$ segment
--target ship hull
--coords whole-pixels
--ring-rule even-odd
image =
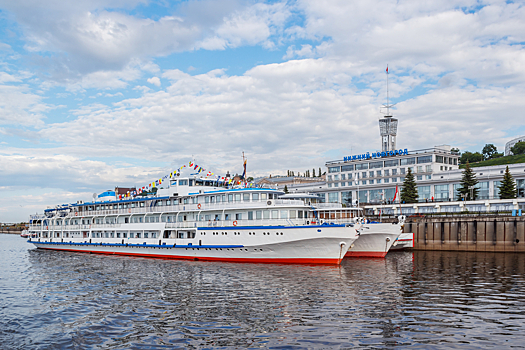
[[[269,230],[237,227],[230,230],[235,230],[236,236],[230,237],[235,233],[226,231],[231,235],[210,236],[208,240],[204,239],[199,240],[199,245],[175,239],[165,239],[155,242],[151,240],[140,243],[129,240],[123,240],[110,242],[108,239],[54,242],[50,240],[44,241],[31,241],[37,248],[53,250],[99,254],[135,256],[139,257],[212,261],[268,263],[338,264],[344,257],[348,249],[356,240],[358,236],[352,227],[321,227],[283,228],[278,229],[284,235],[270,235]]]
[[[401,233],[401,229],[400,225],[378,223],[376,224],[366,224],[361,227],[359,237],[354,244],[354,246],[346,253],[345,257],[362,258],[360,257],[384,258]]]

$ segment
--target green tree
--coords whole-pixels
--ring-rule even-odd
[[[416,203],[418,199],[418,193],[416,183],[414,179],[414,177],[410,168],[409,168],[404,180],[402,188],[400,198],[401,196],[401,202],[408,203]]]
[[[469,162],[467,160],[465,168],[463,172],[461,181],[460,182],[460,186],[457,191],[458,191],[458,197],[462,198],[466,198],[466,200],[475,200],[478,196],[479,189],[475,187],[479,182],[476,178],[475,174],[470,166]]]
[[[461,156],[460,160],[461,164],[465,164],[468,162],[478,162],[483,160],[483,156],[481,153],[477,152],[473,153],[468,151],[465,151]]]
[[[482,152],[483,156],[485,160],[494,158],[494,155],[498,154],[496,146],[493,144],[487,144],[483,147]]]
[[[460,154],[460,152],[459,148],[451,148],[451,152],[458,154]]]
[[[316,177],[315,168],[313,168],[312,171],[312,177]]]
[[[525,154],[525,142],[518,142],[509,150],[511,151],[513,155]]]
[[[322,175],[321,168],[319,167],[318,177],[321,177]]]
[[[285,193],[289,193],[287,186],[288,185],[285,185],[284,190]]]
[[[511,174],[510,173],[509,168],[507,165],[506,170],[503,179],[503,180],[499,186],[498,186],[501,200],[502,199],[512,199],[517,197],[516,184]]]

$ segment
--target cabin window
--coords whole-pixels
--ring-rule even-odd
[[[151,238],[156,238],[156,234],[154,231],[151,235]]]
[[[130,232],[130,234],[129,238],[134,238],[134,235],[136,235],[132,232]]]
[[[215,196],[210,196],[210,203],[215,203]]]
[[[135,208],[136,204],[137,203],[132,203],[130,204],[131,208]]]
[[[296,217],[296,211],[294,210],[290,210],[289,213],[289,218],[291,219],[295,219]]]
[[[140,202],[140,207],[144,207],[145,203],[144,202]]]
[[[252,201],[258,201],[259,199],[259,193],[253,193],[252,196]]]
[[[221,219],[221,214],[216,214],[214,220],[215,221],[220,221]]]
[[[261,193],[261,200],[266,200],[267,198],[267,194],[265,193]]]
[[[188,185],[188,180],[179,180],[179,185]]]
[[[100,210],[100,205],[97,205],[96,208],[96,210]]]
[[[242,213],[236,213],[235,216],[236,218],[234,219],[238,220],[242,220]]]
[[[144,238],[148,238],[149,234],[148,232],[144,232]]]
[[[211,215],[208,214],[204,216],[204,220],[207,221],[211,221]]]
[[[119,232],[117,232],[116,235],[117,238],[120,238],[121,237],[121,233]]]
[[[170,200],[166,200],[166,204],[167,206],[171,205],[171,201]]]
[[[272,210],[271,213],[271,218],[274,219],[278,219],[278,210]]]
[[[261,220],[262,218],[262,211],[256,211],[256,218],[257,220]]]
[[[166,222],[166,217],[165,216],[161,216],[161,222]]]
[[[163,206],[163,201],[161,200],[157,202],[157,206]]]
[[[95,232],[92,232],[91,235],[92,238],[95,238]]]
[[[288,211],[286,210],[281,210],[280,213],[280,218],[283,219],[288,219]]]
[[[233,202],[233,194],[228,194],[228,202]]]
[[[299,219],[303,218],[303,211],[298,211],[298,217]]]
[[[235,200],[236,202],[240,202],[241,200],[241,195],[242,194],[239,193],[235,194]]]
[[[138,220],[139,223],[142,223],[143,222],[143,218],[141,217],[139,217]]]
[[[127,238],[127,234],[125,231],[123,234],[123,238]]]
[[[224,202],[226,202],[226,195],[222,195],[221,197],[222,197],[221,201]]]
[[[114,238],[115,234],[114,232],[111,232],[111,238]]]
[[[225,220],[228,221],[230,220],[230,214],[225,214]]]
[[[205,203],[209,203],[210,201],[210,197],[209,196],[205,196],[204,199],[205,199]]]
[[[114,204],[113,207],[113,209],[117,209],[118,205],[117,207],[117,204]]]
[[[270,211],[268,210],[264,210],[263,213],[263,219],[270,219]]]
[[[243,193],[243,201],[248,202],[250,201],[250,195],[249,193],[245,193],[244,195]]]
[[[253,220],[253,211],[248,211],[248,220]]]
[[[105,232],[104,235],[105,238],[108,238],[109,237],[109,233],[107,232]]]

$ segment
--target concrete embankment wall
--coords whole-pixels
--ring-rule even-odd
[[[414,232],[414,249],[421,250],[473,251],[490,252],[525,252],[525,217],[518,217],[481,216],[477,217],[433,217],[411,218],[404,224],[404,232]]]

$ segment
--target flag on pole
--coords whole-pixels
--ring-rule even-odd
[[[395,201],[398,195],[398,185],[396,185],[396,189],[395,194],[393,200],[394,201]]]
[[[388,66],[387,64],[386,72],[388,75]]]

